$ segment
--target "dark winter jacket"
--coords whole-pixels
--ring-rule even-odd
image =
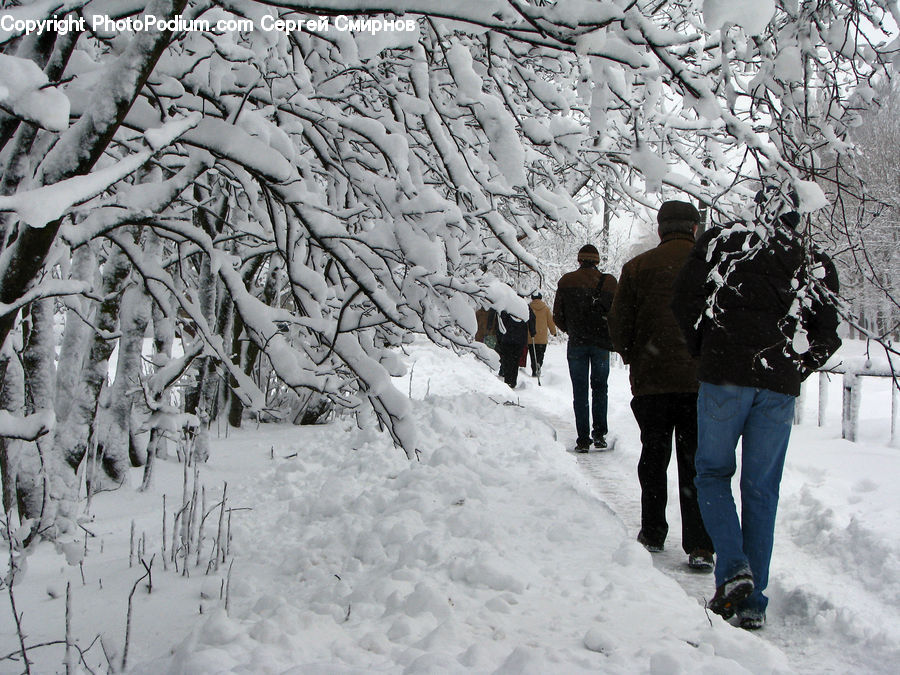
[[[515,345],[524,346],[527,342],[529,336],[535,334],[535,318],[533,313],[529,308],[529,318],[527,322],[519,319],[504,311],[500,313],[500,317],[498,335],[498,342],[502,345]]]
[[[616,279],[611,275],[600,272],[595,265],[583,264],[580,269],[563,275],[558,283],[553,310],[553,318],[558,328],[569,335],[569,346],[595,346],[609,350],[613,348],[609,333],[606,316],[611,306],[617,285]]]
[[[728,226],[709,230],[698,240],[676,281],[672,309],[685,336],[689,350],[700,357],[699,379],[704,382],[755,387],[797,396],[802,382],[811,372],[822,365],[841,344],[837,331],[839,320],[832,298],[838,291],[837,273],[830,259],[817,249],[805,247],[793,230],[781,224],[763,242],[753,226],[736,223]],[[798,314],[806,334],[798,335]]]
[[[694,239],[690,233],[673,232],[663,235],[660,245],[632,259],[623,268],[608,319],[611,336],[615,349],[630,366],[631,389],[634,396],[658,394],[697,392],[697,361],[689,353],[682,333],[671,310],[672,291],[676,278],[693,247]]]

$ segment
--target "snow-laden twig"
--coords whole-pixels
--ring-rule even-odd
[[[127,661],[132,622],[133,597],[139,584],[146,578],[148,581],[148,592],[152,592],[152,565],[155,558],[155,553],[148,564],[144,560],[140,560],[145,570],[144,574],[136,580],[128,596],[127,608],[125,637],[121,662],[121,670],[125,671],[127,667]]]
[[[16,573],[18,569],[18,564],[16,557],[13,534],[10,529],[11,513],[7,513],[4,524],[5,528],[9,554],[9,573],[5,581],[11,608],[16,627],[16,633],[18,637],[25,673],[30,675],[31,671],[25,641],[25,636],[22,624],[22,618],[17,609],[15,599],[15,594],[13,589]]]

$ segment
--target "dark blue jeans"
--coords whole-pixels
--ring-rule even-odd
[[[781,480],[794,412],[795,397],[763,389],[731,385],[717,385],[701,382],[698,399],[698,446],[695,458],[697,494],[704,524],[715,546],[716,556],[715,578],[717,587],[735,575],[750,570],[756,589],[737,609],[765,612],[768,600],[763,592],[768,585],[769,567],[773,547],[775,520]],[[735,452],[738,438],[742,438],[742,464],[740,480],[741,517],[739,522],[730,482],[736,470]]]
[[[573,393],[573,403],[578,443],[589,443],[593,432],[593,437],[605,436],[608,432],[607,419],[608,395],[607,383],[609,372],[609,351],[596,346],[586,345],[574,346],[570,344],[567,349],[567,358]],[[590,407],[588,396],[589,384],[591,397]]]

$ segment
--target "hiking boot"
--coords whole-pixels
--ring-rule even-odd
[[[706,571],[711,571],[714,566],[714,554],[710,551],[703,549],[695,549],[689,554],[688,565],[691,569]]]
[[[655,542],[651,540],[641,531],[640,531],[637,537],[637,541],[644,546],[646,550],[652,553],[660,552],[664,550],[664,546],[662,542]]]
[[[595,448],[602,449],[606,449],[608,446],[604,436],[595,437],[593,443]]]
[[[758,610],[747,610],[738,610],[738,625],[745,630],[758,630],[764,627],[766,618],[765,613]]]
[[[714,613],[719,615],[728,620],[735,614],[738,604],[750,595],[754,589],[753,577],[748,570],[730,578],[717,588],[713,597],[707,604],[707,608]]]
[[[580,440],[576,442],[574,451],[577,453],[585,453],[589,452],[590,445],[589,441]]]

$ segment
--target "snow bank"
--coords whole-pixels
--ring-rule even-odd
[[[711,624],[701,606],[653,568],[649,556],[602,503],[548,424],[495,396],[463,393],[429,397],[413,405],[423,449],[417,461],[409,462],[382,437],[341,422],[332,427],[296,430],[296,443],[277,451],[283,456],[269,470],[243,485],[235,501],[254,501],[254,515],[235,528],[234,605],[228,617],[222,611],[202,621],[171,659],[151,665],[172,672],[370,672],[374,670],[413,672],[615,672],[742,671],[738,663],[750,660],[764,671],[787,671],[785,657],[753,636],[716,620]],[[461,380],[493,377],[472,359],[460,359],[453,378]]]

